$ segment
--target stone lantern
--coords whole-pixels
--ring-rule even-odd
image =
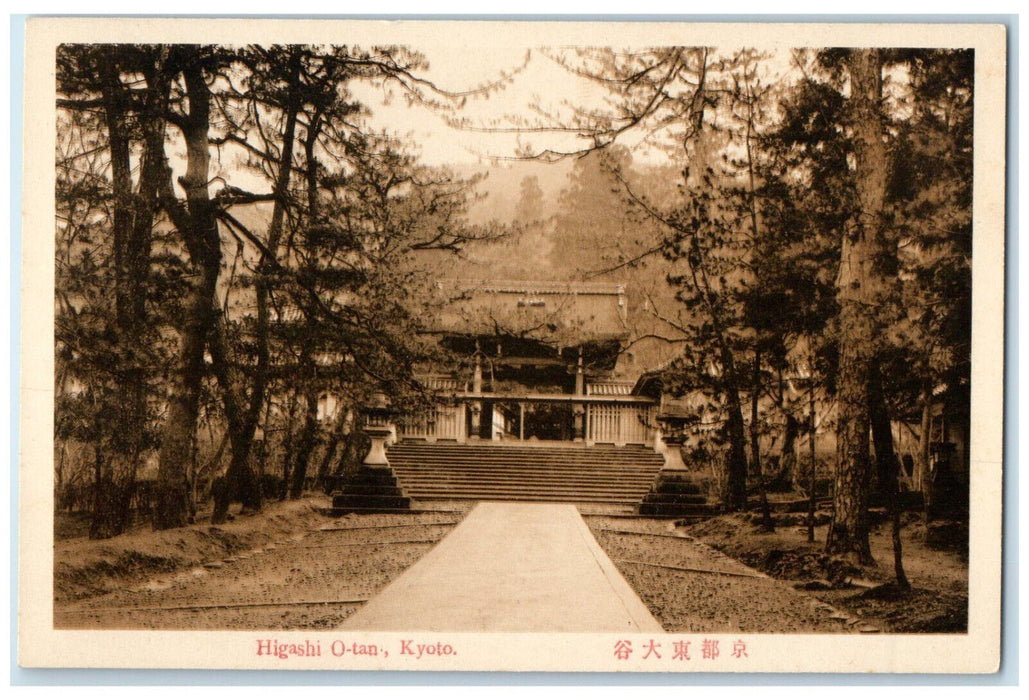
[[[377,391],[372,396],[370,402],[365,408],[365,422],[364,431],[371,441],[371,447],[363,462],[363,466],[367,468],[381,468],[388,469],[390,465],[385,450],[386,441],[390,438],[394,430],[392,421],[397,412],[390,404],[385,392]]]
[[[338,514],[349,512],[392,512],[411,509],[411,500],[404,492],[392,471],[386,453],[386,442],[394,434],[393,418],[398,413],[391,405],[385,393],[377,390],[364,408],[365,422],[363,428],[371,441],[371,447],[358,470],[342,484],[340,489],[333,492],[333,511]]]

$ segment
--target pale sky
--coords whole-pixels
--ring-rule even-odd
[[[589,98],[588,86],[555,64],[538,50],[532,51],[530,59],[526,64],[527,49],[523,47],[495,47],[489,52],[470,53],[467,47],[449,46],[423,50],[431,67],[425,75],[443,89],[456,92],[495,82],[504,74],[520,70],[503,89],[491,92],[488,97],[470,97],[458,114],[473,121],[485,123],[511,115],[527,115],[527,106],[543,97],[541,91],[567,99],[596,100],[596,94]],[[409,107],[403,99],[395,98],[387,105],[382,104],[382,92],[365,85],[355,85],[352,92],[367,99],[367,104],[373,113],[372,124],[402,135],[410,134],[424,161],[431,165],[450,164],[486,165],[490,157],[512,157],[521,139],[525,143],[528,135],[479,133],[451,128],[440,115],[427,108],[419,106]],[[532,135],[531,143],[543,143],[539,135]]]
[[[411,46],[425,54],[430,64],[426,77],[442,88],[451,91],[460,91],[495,82],[503,74],[518,71],[502,90],[493,92],[487,97],[470,98],[458,113],[471,121],[486,124],[514,115],[532,118],[528,106],[538,102],[549,112],[557,112],[562,101],[567,100],[582,106],[601,106],[606,94],[601,88],[571,74],[549,58],[543,50],[499,44],[480,51],[457,43],[426,48]],[[427,164],[488,165],[490,158],[514,156],[520,143],[538,149],[546,147],[569,149],[576,146],[572,139],[554,134],[489,134],[458,130],[449,126],[439,114],[420,106],[409,107],[403,99],[395,95],[388,105],[383,105],[383,90],[355,84],[352,91],[364,100],[373,113],[372,124],[401,136],[408,136]],[[792,73],[789,52],[778,51],[767,60],[762,73],[766,82]],[[667,158],[662,154],[635,149],[634,160],[661,163]],[[633,148],[642,133],[625,133],[618,142]]]

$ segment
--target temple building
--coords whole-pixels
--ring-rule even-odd
[[[363,474],[335,494],[334,505],[340,511],[410,507],[412,500],[504,500],[559,501],[670,515],[710,507],[700,488],[685,472],[676,442],[661,438],[659,399],[634,391],[642,370],[639,353],[632,350],[625,286],[619,284],[509,281],[443,281],[436,284],[440,304],[429,330],[448,359],[424,370],[418,379],[434,393],[431,409],[409,412],[382,404],[370,418],[374,453]],[[384,426],[388,421],[396,432],[387,437]]]
[[[403,439],[470,441],[559,441],[585,444],[652,445],[654,440],[653,399],[631,393],[638,374],[631,355],[623,352],[630,335],[626,319],[625,288],[617,284],[502,281],[485,283],[440,283],[437,290],[448,299],[431,330],[454,361],[453,367],[424,374],[420,379],[443,400],[430,412],[400,418],[397,436]]]

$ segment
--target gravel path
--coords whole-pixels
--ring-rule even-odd
[[[725,632],[782,633],[872,632],[876,630],[853,617],[764,575],[705,545],[685,536],[675,536],[668,521],[595,517],[586,517],[587,523],[601,546],[668,632]]]
[[[463,518],[464,512],[428,512],[407,514],[352,514],[342,518],[320,518],[319,526],[276,538],[274,542],[192,567],[141,580],[112,592],[76,601],[55,601],[54,626],[59,629],[147,629],[232,630],[337,628],[364,603],[422,557]],[[842,632],[875,631],[855,618],[748,567],[688,537],[674,537],[667,521],[617,518],[597,515],[585,517],[593,535],[667,632]]]
[[[182,629],[199,630],[298,629],[335,628],[371,597],[421,557],[464,516],[460,513],[424,513],[416,514],[353,514],[337,519],[326,518],[323,527],[300,532],[276,542],[183,571],[154,577],[142,584],[75,603],[55,604],[54,627],[66,629]]]

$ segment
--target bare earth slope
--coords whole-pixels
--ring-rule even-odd
[[[219,528],[202,525],[157,533],[144,531],[101,542],[78,539],[59,542],[55,549],[55,628],[154,629],[295,629],[336,627],[368,599],[416,561],[459,521],[463,513],[364,514],[331,519],[305,502],[271,505],[264,513],[240,519]]]

